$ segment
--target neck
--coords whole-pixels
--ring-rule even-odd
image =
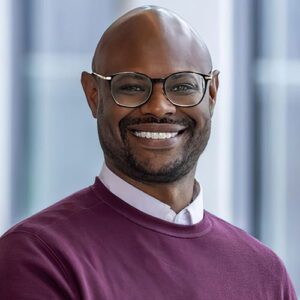
[[[159,200],[164,203],[168,205],[177,213],[179,212],[189,204],[193,198],[194,188],[194,178],[195,174],[196,166],[186,175],[179,180],[175,182],[167,183],[158,183],[144,182],[138,181],[128,176],[114,167],[109,161],[105,161],[109,169],[125,181],[144,192]]]

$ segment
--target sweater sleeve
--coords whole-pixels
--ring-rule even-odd
[[[285,283],[283,287],[283,300],[297,300],[296,292],[295,291],[291,280],[285,268],[284,267],[285,279]]]
[[[63,266],[57,256],[47,244],[35,234],[23,231],[14,231],[3,236],[0,240],[0,299],[20,299],[24,300],[47,299],[77,299],[71,286],[68,281],[68,276]]]

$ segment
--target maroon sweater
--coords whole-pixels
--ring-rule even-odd
[[[0,240],[0,300],[71,299],[100,300],[105,299],[156,300],[160,299],[181,300],[188,299],[221,300],[265,300],[296,299],[292,285],[283,264],[273,252],[243,231],[205,211],[204,218],[199,224],[188,226],[170,223],[148,215],[128,205],[108,191],[97,178],[95,184],[72,195],[10,229]]]

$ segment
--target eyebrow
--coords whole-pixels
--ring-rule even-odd
[[[184,73],[180,72],[182,73],[176,73],[172,74],[172,77],[176,78],[177,79],[178,78],[185,77],[188,75],[186,74],[191,74],[193,73]]]
[[[145,78],[146,77],[148,76],[144,75],[132,72],[133,73],[125,73],[117,74],[115,75],[120,75],[124,78],[128,77],[141,80]]]

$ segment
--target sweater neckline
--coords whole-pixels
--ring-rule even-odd
[[[193,225],[181,225],[166,221],[160,219],[147,214],[128,204],[124,201],[109,191],[100,180],[97,176],[94,183],[94,184],[90,187],[97,197],[100,200],[107,205],[117,213],[121,215],[137,225],[141,226],[150,230],[158,232],[162,234],[182,238],[194,238],[202,236],[206,234],[210,231],[212,226],[212,222],[210,218],[210,214],[204,210],[203,219],[199,222]]]
[[[194,179],[193,193],[193,197],[191,202],[178,213],[175,212],[168,204],[164,203],[127,182],[118,176],[108,168],[104,161],[100,175],[98,177],[105,187],[118,197],[130,205],[147,214],[171,222],[176,219],[174,223],[186,225],[196,224],[203,219],[203,190],[199,183]]]

